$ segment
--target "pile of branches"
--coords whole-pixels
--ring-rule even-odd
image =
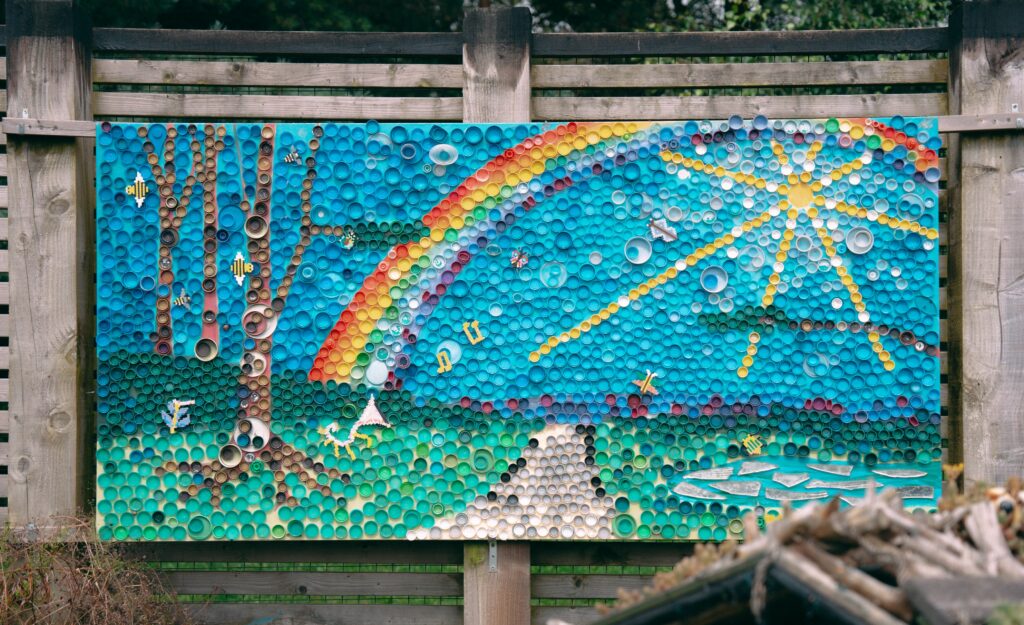
[[[90,521],[82,519],[56,518],[50,529],[32,525],[22,529],[0,529],[0,623],[7,625],[158,625],[186,624],[191,621],[154,572],[138,560],[125,553],[121,545],[100,542],[96,537]]]
[[[618,602],[601,610],[610,615],[654,598],[685,584],[716,576],[750,558],[757,558],[749,611],[759,619],[765,605],[766,574],[769,568],[779,570],[812,592],[861,622],[894,625],[914,622],[915,610],[905,591],[909,580],[972,576],[1024,581],[1024,492],[1018,479],[1001,488],[942,502],[937,513],[907,512],[895,489],[877,493],[870,487],[864,500],[855,507],[840,510],[838,498],[826,504],[813,503],[794,511],[788,510],[762,532],[752,514],[744,517],[745,544],[698,545],[693,555],[680,561],[672,571],[656,574],[652,585],[641,590],[620,590]]]

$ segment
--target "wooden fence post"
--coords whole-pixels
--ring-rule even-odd
[[[1001,484],[1008,476],[1024,476],[1024,239],[1024,135],[1015,132],[968,133],[950,142],[950,193],[952,204],[949,220],[950,432],[950,460],[957,462],[957,438],[961,432],[966,480]],[[1024,118],[1024,70],[1020,53],[1024,46],[1024,9],[1018,0],[977,0],[957,4],[950,22],[951,37],[949,99],[952,114],[1017,114],[1019,126]]]
[[[464,74],[463,107],[465,122],[530,122],[530,44],[532,20],[529,8],[498,7],[471,10],[466,13],[464,24],[463,66]],[[464,548],[464,625],[529,625],[531,616],[530,601],[530,546],[528,542],[500,542],[491,547],[486,543],[465,543]]]
[[[53,517],[75,513],[82,507],[92,472],[91,431],[94,318],[93,153],[93,140],[9,134],[8,139],[10,202],[9,216],[10,302],[10,519],[12,523],[47,522]],[[91,43],[89,21],[76,0],[6,0],[8,116],[50,120],[90,120],[91,78],[90,71]]]

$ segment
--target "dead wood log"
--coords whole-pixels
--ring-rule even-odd
[[[844,586],[858,593],[876,605],[904,621],[910,621],[913,616],[913,609],[902,591],[880,581],[859,569],[849,566],[841,559],[825,551],[811,542],[804,542],[794,545],[794,549]]]
[[[987,572],[993,575],[997,574],[1017,579],[1024,579],[1024,566],[1012,554],[1005,540],[1002,529],[997,520],[995,510],[989,502],[979,502],[968,506],[969,513],[964,520],[964,525],[972,541],[985,560]]]
[[[775,556],[775,566],[796,580],[805,587],[819,595],[823,599],[861,622],[876,625],[905,625],[905,621],[899,620],[858,594],[840,587],[837,581],[819,568],[811,561],[792,550],[783,549]]]

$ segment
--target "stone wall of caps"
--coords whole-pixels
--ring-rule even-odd
[[[717,540],[739,537],[747,510],[768,524],[788,505],[835,497],[854,507],[869,488],[897,489],[910,506],[934,508],[940,485],[938,130],[935,118],[777,120],[735,117],[717,121],[540,124],[102,123],[97,126],[97,526],[103,539],[152,541],[348,539]]]

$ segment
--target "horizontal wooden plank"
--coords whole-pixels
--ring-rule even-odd
[[[358,573],[326,572],[196,572],[167,572],[163,576],[168,585],[180,594],[261,594],[363,596],[461,596],[463,591],[462,573],[447,574],[439,573]]]
[[[227,543],[184,543],[174,544],[150,543],[128,544],[124,546],[135,556],[153,561],[202,562],[295,562],[401,564],[463,564],[463,544],[453,541],[421,542],[371,541],[347,542],[338,541],[319,543],[297,542],[286,544],[246,541]]]
[[[665,33],[643,32],[619,33],[540,33],[533,36],[531,51],[534,56],[546,57],[669,56],[813,55],[851,53],[943,52],[949,49],[948,28],[887,29],[869,29],[838,31],[759,31],[737,32],[685,32]]]
[[[0,56],[0,80],[7,80],[6,63],[6,56]]]
[[[653,576],[645,575],[551,575],[531,575],[531,598],[570,598],[611,599],[616,598],[619,588],[632,590],[639,589],[651,583]]]
[[[8,474],[0,474],[0,498],[8,498]]]
[[[4,403],[9,401],[9,378],[0,378],[0,402]]]
[[[0,410],[0,432],[8,432],[10,427],[9,418],[9,412],[6,410]]]
[[[6,241],[8,238],[8,221],[7,217],[0,217],[0,240]],[[6,335],[6,330],[5,330],[1,332],[0,331],[0,335]],[[6,185],[3,187],[6,188]]]
[[[755,96],[567,97],[534,97],[532,101],[533,117],[539,120],[668,120],[722,118],[737,114],[746,117],[762,114],[770,117],[791,118],[844,117],[906,115],[942,115],[947,109],[947,98],[945,93],[925,93],[918,94],[811,95]]]
[[[41,120],[32,118],[14,117],[4,117],[2,121],[2,129],[7,134],[17,136],[24,135],[70,137],[95,137],[95,122],[84,120]]]
[[[10,360],[9,355],[9,346],[0,346],[0,369],[5,370],[9,369],[9,364]]]
[[[346,605],[249,603],[245,604],[224,603],[188,604],[185,609],[202,625],[251,625],[261,623],[290,623],[297,625],[460,625],[463,621],[463,606],[383,605]]]
[[[115,60],[96,59],[93,63],[93,82],[103,84],[223,85],[228,86],[324,87],[347,88],[461,88],[463,83],[463,70],[461,64],[356,64],[193,61]]]
[[[0,465],[5,466],[9,465],[9,442],[0,442]]]
[[[939,119],[939,130],[946,133],[983,132],[1009,130],[1020,132],[1024,131],[1024,127],[1021,123],[1021,116],[1015,113],[1013,114],[974,115],[948,115]]]
[[[7,154],[0,154],[0,177],[7,177],[8,173]]]
[[[10,290],[8,282],[0,282],[0,306],[10,304]]]
[[[534,65],[531,70],[531,87],[536,88],[603,88],[740,87],[834,85],[927,84],[946,83],[948,76],[948,62],[944,59],[934,60],[831,62],[781,63],[683,63],[661,64],[583,65]]]
[[[246,31],[120,28],[94,28],[93,33],[94,50],[119,52],[184,53],[221,55],[233,54],[250,55],[296,55],[391,56],[461,56],[463,39],[462,33],[384,33],[285,31]]]
[[[395,120],[453,121],[462,119],[462,99],[458,97],[388,97],[308,96],[225,95],[215,94],[177,94],[94,92],[93,97],[93,112],[100,116],[129,116],[214,119],[231,118],[272,119]]]
[[[0,208],[9,208],[9,202],[8,197],[9,197],[7,184],[0,187]]]
[[[693,553],[693,543],[680,542],[643,543],[633,542],[552,542],[538,543],[531,543],[531,566],[558,565],[603,565],[672,566],[683,558]]]
[[[531,609],[531,622],[535,625],[545,625],[554,620],[561,621],[575,625],[587,625],[598,620],[600,615],[595,607],[548,607],[536,606]]]

